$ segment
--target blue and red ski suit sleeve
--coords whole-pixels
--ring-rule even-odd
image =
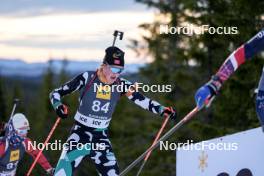
[[[220,79],[222,83],[226,81],[237,69],[237,68],[248,60],[249,60],[254,56],[259,53],[259,52],[264,51],[264,29],[263,29],[259,32],[252,38],[247,42],[242,45],[236,50],[231,54],[228,57],[220,68],[216,74]]]

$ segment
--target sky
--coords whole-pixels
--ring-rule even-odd
[[[11,59],[21,59],[29,63],[36,62],[44,62],[51,58],[57,58],[61,59],[66,58],[73,60],[86,60],[101,61],[104,55],[104,49],[112,44],[114,30],[119,30],[125,32],[123,41],[117,41],[117,46],[124,50],[127,63],[143,63],[151,61],[150,57],[139,58],[132,50],[128,48],[131,39],[139,39],[147,32],[137,27],[143,23],[151,23],[154,19],[154,13],[153,9],[149,9],[146,5],[137,3],[132,0],[95,0],[97,1],[88,0],[0,0],[0,58]]]

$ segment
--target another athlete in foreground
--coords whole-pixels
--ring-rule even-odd
[[[247,42],[241,46],[230,55],[229,56],[222,65],[216,74],[212,76],[211,80],[200,88],[198,90],[196,93],[195,98],[197,106],[201,109],[206,105],[210,105],[216,94],[217,95],[220,89],[223,84],[241,65],[247,61],[251,60],[252,57],[264,50],[264,29],[257,34]],[[256,99],[256,109],[259,119],[261,123],[262,127],[264,127],[264,69],[261,78],[259,82],[257,98]]]

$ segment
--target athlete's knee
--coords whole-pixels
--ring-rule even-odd
[[[107,173],[108,174],[104,176],[118,176],[119,175],[119,171],[115,169],[112,169],[108,171]]]
[[[67,158],[65,159],[66,158],[61,158],[58,163],[56,167],[54,176],[72,176],[73,171],[72,164]]]

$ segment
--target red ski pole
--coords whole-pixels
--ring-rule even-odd
[[[162,133],[168,121],[170,116],[166,116],[166,118],[164,120],[162,125],[155,138],[155,139],[152,144],[151,147],[153,147],[157,142],[160,137],[160,136]],[[143,162],[141,166],[140,167],[140,168],[137,173],[137,176],[139,176],[139,175],[143,169],[143,168],[146,163],[152,152],[152,150],[150,150],[145,157]]]
[[[41,155],[43,151],[43,150],[50,139],[55,130],[59,123],[61,119],[60,117],[57,117],[57,119],[51,130],[48,135],[48,136],[45,141],[44,144],[44,146],[42,150],[41,148],[38,154],[30,168],[29,171],[28,171],[26,176],[30,176],[31,173],[37,162]]]
[[[134,167],[142,160],[144,159],[148,152],[153,150],[157,148],[158,147],[160,142],[165,140],[167,139],[176,131],[186,123],[193,118],[195,114],[199,111],[199,108],[197,107],[195,107],[192,111],[188,113],[185,117],[172,128],[159,139],[154,145],[149,148],[141,155],[135,160],[127,167],[121,172],[119,176],[123,176],[125,175]]]

